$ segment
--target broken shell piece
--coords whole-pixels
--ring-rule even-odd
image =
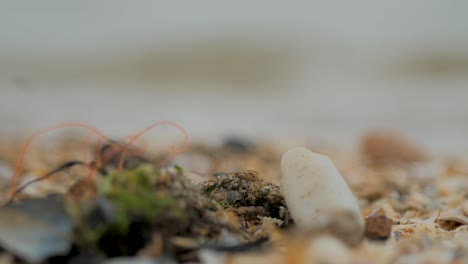
[[[444,221],[453,221],[459,223],[463,225],[468,225],[468,202],[465,202],[465,203],[457,208],[452,209],[441,213],[439,217],[439,220]]]
[[[348,212],[355,217],[351,217],[343,218],[342,221],[347,221],[346,226],[351,226],[352,234],[334,234],[340,237],[346,236],[346,240],[353,244],[361,239],[364,233],[364,221],[357,201],[344,179],[331,160],[326,156],[314,153],[305,148],[300,147],[291,149],[283,155],[281,163],[282,172],[281,185],[281,189],[284,195],[287,205],[294,220],[298,228],[308,231],[316,226],[316,222],[332,212]]]

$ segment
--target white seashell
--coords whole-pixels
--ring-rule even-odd
[[[351,226],[352,234],[352,238],[347,237],[346,240],[351,241],[359,241],[363,235],[365,228],[365,223],[363,218],[357,201],[346,182],[331,160],[326,156],[314,153],[303,147],[291,149],[283,155],[281,163],[282,172],[281,183],[281,188],[290,212],[298,228],[308,230],[317,226],[317,221],[323,220],[324,215],[343,215],[335,212],[345,212],[355,216],[342,219],[345,223],[347,236],[349,236],[349,227]]]

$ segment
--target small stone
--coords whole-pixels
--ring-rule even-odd
[[[376,166],[401,164],[405,164],[414,162],[423,161],[427,159],[425,152],[421,148],[410,141],[399,133],[383,132],[377,132],[379,131],[370,133],[363,138],[361,144],[361,149],[364,155],[372,165]]]
[[[387,239],[390,235],[392,230],[393,222],[391,219],[386,216],[384,211],[380,208],[373,211],[370,215],[365,218],[365,236],[369,239],[374,239],[378,240],[383,239],[383,240]]]

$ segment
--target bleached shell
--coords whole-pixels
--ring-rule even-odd
[[[323,217],[323,214],[327,214],[339,211],[350,212],[357,215],[349,221],[354,221],[354,235],[358,238],[362,237],[364,230],[364,221],[357,201],[344,179],[331,160],[326,156],[314,153],[305,148],[300,147],[291,149],[283,155],[281,163],[282,172],[281,185],[281,189],[283,193],[290,212],[297,226],[302,229],[308,229],[314,226],[314,222]]]
[[[454,221],[459,223],[463,225],[468,225],[468,202],[465,202],[465,203],[457,208],[452,209],[441,213],[438,219],[444,221]]]

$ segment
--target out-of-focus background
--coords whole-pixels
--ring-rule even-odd
[[[308,138],[340,144],[351,144],[363,133],[372,129],[397,129],[432,149],[443,152],[468,152],[468,1],[340,1],[311,1],[299,3],[262,1],[235,2],[205,1],[168,2],[156,1],[43,1],[2,3],[0,14],[0,135],[25,136],[35,129],[66,121],[83,121],[101,128],[105,133],[116,136],[126,135],[155,121],[170,120],[183,125],[194,140],[214,141],[232,135],[280,141],[290,138]]]

